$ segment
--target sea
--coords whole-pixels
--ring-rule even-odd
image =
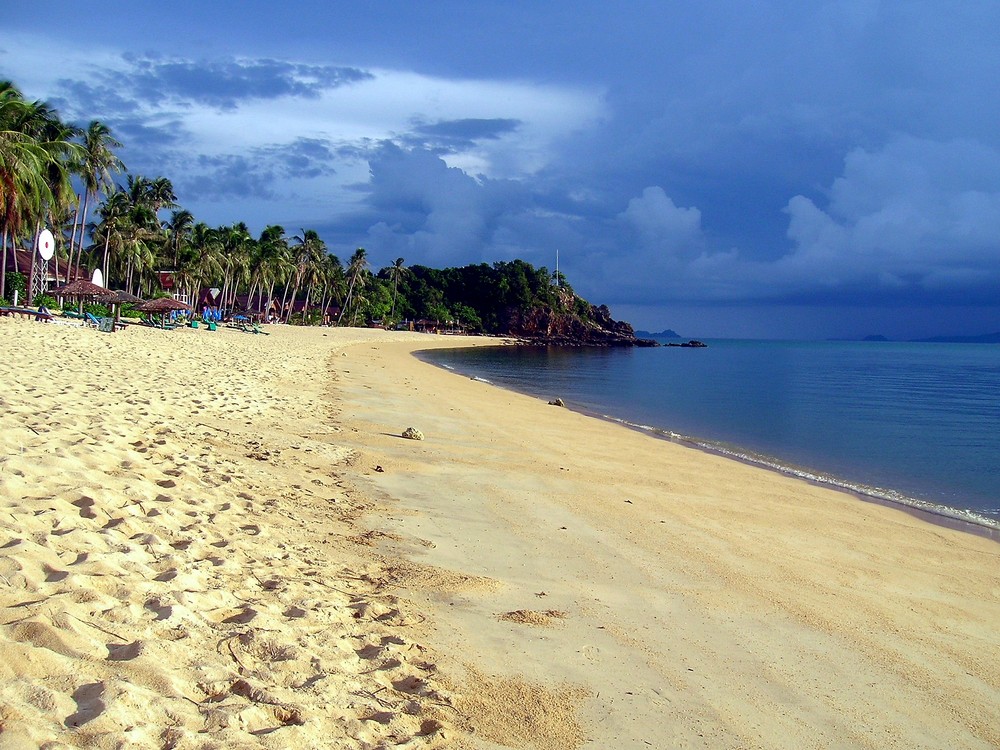
[[[430,362],[470,377],[544,399],[561,398],[569,408],[648,432],[653,437],[675,441],[855,493],[865,499],[902,506],[919,514],[1000,540],[1000,344],[730,340],[706,340],[707,348],[583,348],[508,346],[438,350],[421,355]]]

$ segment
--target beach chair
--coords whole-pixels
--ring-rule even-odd
[[[83,315],[84,325],[87,327],[100,328],[100,322],[97,317],[90,313],[86,311]]]

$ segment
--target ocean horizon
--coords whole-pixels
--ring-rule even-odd
[[[492,384],[547,399],[562,398],[568,407],[679,442],[927,514],[940,521],[972,524],[978,532],[1000,539],[1000,346],[991,344],[704,339],[709,348],[583,348],[516,346],[442,350],[421,354],[427,361]]]

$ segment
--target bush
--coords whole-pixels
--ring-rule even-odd
[[[89,313],[99,318],[102,317],[108,317],[110,312],[108,307],[102,304],[92,303],[88,303],[84,305],[83,309],[85,313]]]
[[[18,293],[18,298],[19,304],[26,304],[26,276],[18,272],[6,273],[6,295],[10,301],[13,299],[15,289]]]
[[[42,294],[38,294],[32,301],[32,305],[37,308],[43,306],[51,310],[60,308],[55,297],[44,293]]]

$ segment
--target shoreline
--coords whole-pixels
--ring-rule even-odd
[[[137,747],[311,747],[315,746],[559,750],[587,747],[994,747],[1000,742],[993,718],[1000,693],[995,663],[1000,587],[995,543],[769,471],[679,445],[432,367],[412,355],[419,348],[486,343],[357,329],[268,328],[269,338],[233,332],[130,330],[117,334],[0,321],[0,340],[12,354],[0,367],[11,388],[3,395],[0,530],[0,746],[52,742],[110,748],[125,737]],[[425,433],[420,441],[400,437],[410,425]]]
[[[730,445],[676,432],[670,429],[637,423],[598,411],[574,406],[571,402],[564,407],[595,419],[621,425],[656,439],[666,441],[801,480],[814,485],[836,489],[860,500],[904,511],[926,522],[980,536],[1000,543],[1000,519],[984,515],[973,510],[955,507],[907,495],[893,489],[867,485],[840,478],[834,475],[785,462],[774,456],[756,453],[737,445]],[[473,378],[495,387],[542,399],[549,398],[538,391],[522,390],[497,383],[422,356],[422,349],[413,353],[418,360],[461,376]]]

